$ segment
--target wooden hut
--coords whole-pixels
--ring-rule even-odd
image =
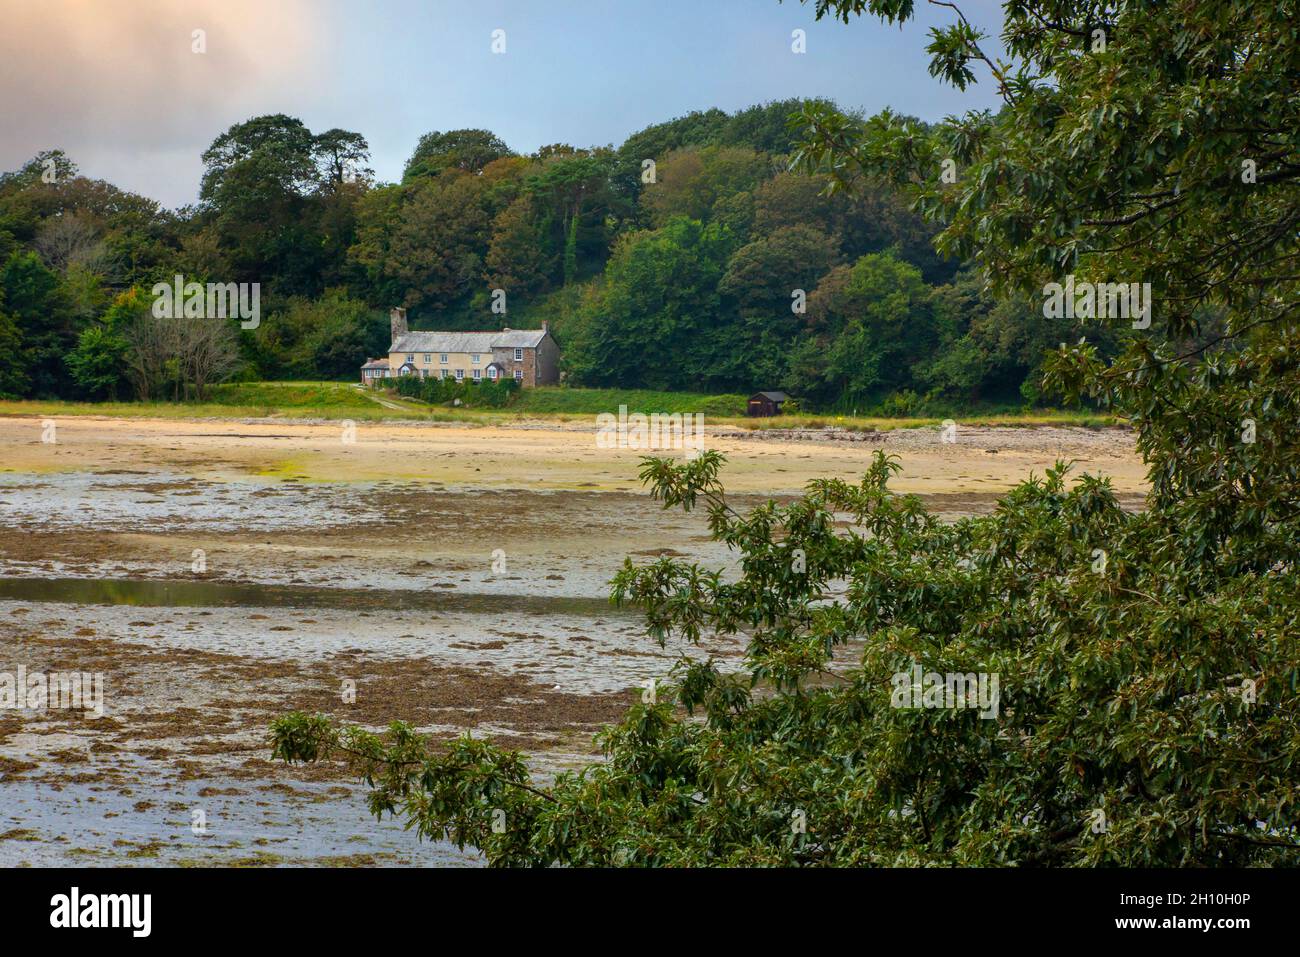
[[[780,414],[783,403],[787,401],[788,397],[785,393],[777,391],[765,391],[756,393],[748,399],[747,415],[751,417],[768,417]]]

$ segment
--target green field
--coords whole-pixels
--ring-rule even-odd
[[[578,420],[604,412],[617,413],[621,404],[631,413],[703,413],[712,424],[724,423],[745,428],[840,428],[868,430],[937,426],[942,416],[890,418],[825,414],[795,414],[760,420],[744,417],[747,396],[632,390],[544,387],[522,390],[508,409],[488,409],[437,407],[384,392],[365,390],[352,382],[238,382],[214,387],[204,402],[81,402],[28,400],[0,401],[0,416],[96,415],[117,417],[198,418],[270,418],[453,421],[499,425],[521,419]],[[1090,411],[1028,410],[989,408],[950,416],[968,425],[1044,426],[1061,425],[1096,427],[1121,424],[1116,418]]]
[[[745,415],[747,395],[711,395],[643,390],[594,389],[557,387],[540,387],[520,391],[516,401],[506,411],[527,414],[566,414],[593,415],[605,412],[617,414],[620,405],[626,405],[629,413],[701,413],[711,417],[736,417]]]

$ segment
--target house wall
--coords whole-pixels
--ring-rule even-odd
[[[559,383],[559,349],[553,338],[548,333],[542,340],[537,349],[536,370],[534,385],[554,385]]]
[[[413,356],[412,363],[423,377],[439,377],[441,368],[447,370],[447,378],[454,380],[457,368],[462,370],[464,380],[468,381],[472,380],[473,370],[478,369],[483,380],[487,381],[486,367],[494,360],[494,352],[475,353],[446,353],[448,361],[444,364],[440,360],[442,353],[389,353],[390,368],[395,370],[408,361],[408,356]],[[478,355],[478,361],[474,361],[474,355]]]
[[[493,349],[493,360],[504,367],[506,379],[514,378],[515,370],[521,370],[523,374],[519,380],[521,387],[533,387],[537,385],[537,358],[535,349],[528,347],[522,347],[522,360],[515,361],[515,347],[499,347]]]

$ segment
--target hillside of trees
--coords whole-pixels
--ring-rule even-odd
[[[387,351],[389,306],[407,306],[413,328],[476,329],[535,326],[548,319],[563,348],[565,380],[572,385],[722,392],[783,388],[813,409],[912,412],[929,405],[1037,401],[1038,366],[1045,350],[1086,335],[1110,355],[1115,333],[1044,317],[1037,299],[992,299],[967,264],[937,256],[929,227],[890,184],[828,194],[825,177],[790,171],[798,133],[789,118],[813,104],[790,99],[728,114],[716,108],[647,127],[616,148],[552,145],[522,156],[485,129],[432,132],[419,139],[399,183],[376,182],[363,135],[338,129],[315,134],[289,115],[260,116],[229,128],[206,149],[199,203],[171,212],[149,199],[85,177],[62,151],[46,151],[0,179],[0,397],[185,398],[222,379],[353,378],[364,358]],[[261,284],[261,323],[243,331],[236,322],[153,320],[151,287],[180,273],[186,281]],[[506,313],[492,311],[493,289],[505,291]]]

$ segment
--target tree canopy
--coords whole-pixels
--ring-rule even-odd
[[[1031,310],[1001,310],[1016,331],[974,340],[982,320],[1003,301],[991,292],[972,299],[956,291],[961,261],[940,257],[931,244],[937,228],[910,208],[906,190],[882,178],[850,192],[828,193],[826,172],[789,170],[799,133],[788,124],[793,111],[835,109],[828,101],[791,99],[728,112],[710,109],[647,127],[616,147],[550,144],[521,156],[487,129],[435,131],[420,138],[400,183],[376,182],[363,134],[335,127],[316,134],[295,117],[277,113],[234,123],[203,152],[204,173],[197,205],[176,211],[81,175],[68,157],[55,149],[0,177],[0,264],[31,253],[54,278],[49,302],[6,313],[21,355],[48,368],[5,377],[9,394],[101,398],[125,392],[128,359],[102,331],[117,296],[183,275],[187,281],[258,283],[267,333],[239,336],[235,375],[337,377],[382,349],[370,334],[393,304],[408,307],[414,328],[550,327],[561,345],[564,379],[572,385],[660,386],[733,392],[782,387],[811,409],[932,411],[974,402],[1019,404],[1044,397],[1031,387],[1043,355]],[[894,376],[862,378],[850,362],[829,367],[821,357],[853,352],[853,324],[819,322],[803,305],[833,300],[839,278],[866,258],[886,255],[921,272],[922,294],[894,300],[902,312],[890,320],[922,341],[962,341],[939,368],[918,350],[904,353]],[[696,300],[672,308],[690,313],[689,324],[670,319],[658,297],[669,278],[632,266],[634,250],[670,250],[688,234],[711,237],[710,264],[684,278]],[[349,323],[337,350],[305,364],[292,327],[307,300],[322,313],[343,301],[363,306],[337,314]],[[1062,336],[1077,341],[1086,323],[1058,322]],[[647,337],[670,327],[679,335],[670,346]],[[673,365],[653,369],[646,355],[672,354]],[[505,292],[506,314],[490,309],[497,289]]]

